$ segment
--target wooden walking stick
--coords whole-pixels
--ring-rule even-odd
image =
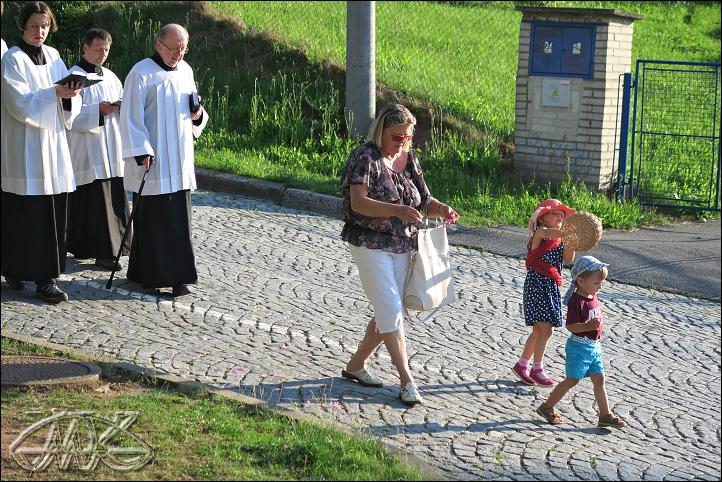
[[[129,218],[119,250],[115,260],[114,266],[109,279],[106,284],[105,288],[110,289],[112,285],[112,281],[121,256],[122,251],[126,241],[129,232],[132,225],[133,219],[141,201],[141,196],[144,186],[147,174],[153,163],[153,156],[150,156],[150,162],[148,167],[145,171],[138,191],[138,195],[136,201],[134,202],[133,209]]]

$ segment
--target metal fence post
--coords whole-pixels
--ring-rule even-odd
[[[617,200],[621,199],[625,201],[625,194],[627,179],[627,175],[626,171],[627,167],[628,142],[629,130],[630,104],[632,80],[631,73],[623,73],[622,111],[621,128],[619,150],[619,157],[617,181],[618,182],[617,191]]]

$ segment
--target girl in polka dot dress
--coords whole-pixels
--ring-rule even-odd
[[[555,199],[548,199],[539,203],[529,222],[530,237],[527,247],[527,256],[526,261],[527,273],[523,290],[523,308],[526,326],[532,326],[532,331],[525,344],[521,357],[513,368],[514,374],[524,383],[548,388],[554,385],[555,381],[547,376],[543,368],[543,357],[554,327],[558,328],[563,326],[560,287],[562,283],[561,275],[563,263],[570,264],[574,259],[575,251],[564,245],[560,238],[561,234],[560,229],[565,217],[575,211]],[[534,362],[530,370],[529,364],[533,355]]]

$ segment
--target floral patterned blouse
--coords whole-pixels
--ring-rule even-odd
[[[413,151],[409,150],[407,164],[403,172],[398,173],[388,168],[383,161],[383,155],[377,147],[370,143],[366,143],[351,152],[343,173],[341,185],[344,191],[343,210],[345,223],[341,235],[342,239],[353,245],[395,253],[405,253],[415,249],[415,237],[418,227],[416,223],[406,223],[397,217],[370,217],[354,212],[351,207],[350,186],[354,184],[366,184],[369,199],[400,205],[406,205],[421,210],[433,199],[426,185],[418,158]]]

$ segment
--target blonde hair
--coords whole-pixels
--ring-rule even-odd
[[[367,137],[367,141],[373,144],[381,150],[383,132],[385,128],[398,125],[404,125],[409,124],[416,125],[416,119],[412,113],[404,106],[400,104],[392,104],[385,107],[376,117],[370,127]],[[409,139],[407,147],[411,148],[411,141]]]
[[[598,273],[597,272],[601,273],[602,277],[602,281],[606,280],[608,276],[608,270],[606,266],[604,266],[600,268],[595,270],[585,271],[576,276],[586,279],[594,273]]]

